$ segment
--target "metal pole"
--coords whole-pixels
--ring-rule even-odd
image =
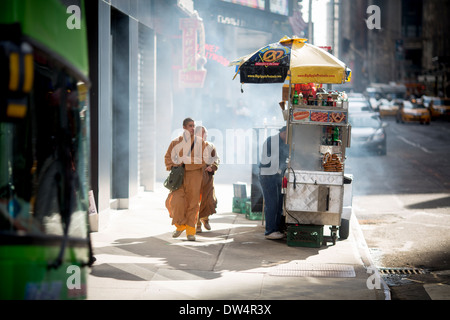
[[[309,43],[314,44],[313,34],[312,25],[312,0],[309,0],[309,4],[308,23],[308,35]]]
[[[332,18],[331,20],[332,26],[331,43],[332,49],[334,52],[335,48],[335,1],[333,0],[331,0],[331,13]]]

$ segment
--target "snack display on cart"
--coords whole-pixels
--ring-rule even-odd
[[[327,123],[329,122],[337,125],[340,124],[347,124],[348,120],[348,111],[333,111],[323,110],[325,111],[314,109],[293,109],[292,116],[292,122],[317,123]]]
[[[294,90],[291,101],[292,108],[292,122],[313,123],[328,123],[328,122],[345,125],[348,121],[348,100],[345,92],[338,92],[334,91],[317,93],[311,89],[309,90],[302,89],[304,90],[297,91],[298,85],[295,85],[290,89]],[[284,92],[283,97],[287,96]]]
[[[302,120],[306,121],[310,120],[310,111],[305,110],[301,110],[295,111],[294,109],[293,115],[293,119],[297,121],[302,121]]]
[[[310,120],[313,122],[329,122],[329,116],[328,112],[324,112],[316,111],[315,112],[311,112],[311,116]]]
[[[338,123],[342,123],[342,122],[346,123],[347,119],[347,113],[345,112],[330,112],[330,122]]]
[[[340,158],[337,154],[333,154],[327,153],[324,156],[322,164],[325,172],[342,172],[343,170],[343,164]]]

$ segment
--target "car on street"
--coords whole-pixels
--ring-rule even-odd
[[[364,90],[364,94],[367,98],[371,107],[374,111],[378,111],[379,102],[383,95],[381,90],[379,88],[367,87],[365,91]]]
[[[430,124],[431,118],[429,110],[420,101],[416,100],[408,101],[410,100],[406,100],[401,104],[399,105],[399,109],[397,113],[396,120],[397,123],[414,122],[420,122],[420,124]]]
[[[393,100],[397,100],[397,99],[401,100],[405,99],[407,89],[405,85],[393,82],[387,83],[373,83],[365,89],[364,94],[368,99],[374,111],[379,111],[379,106],[382,99]]]
[[[348,96],[349,101],[366,101],[367,99],[362,93],[358,93],[350,92],[351,93],[347,93],[347,98]]]
[[[384,99],[380,99],[380,101],[378,107],[380,117],[395,116],[397,115],[399,109],[399,105],[404,101],[397,99],[390,99],[392,100]]]
[[[373,111],[371,107],[371,106],[367,100],[353,100],[349,98],[348,105],[348,107],[349,113],[368,112]]]
[[[364,154],[371,154],[386,155],[387,151],[387,138],[386,131],[387,123],[381,121],[379,114],[375,112],[358,112],[349,114],[349,121],[351,125],[351,146],[348,151],[349,155]]]
[[[450,117],[450,98],[443,98],[426,96],[422,96],[421,100],[426,108],[430,111],[430,114],[433,119],[435,118],[446,117]]]

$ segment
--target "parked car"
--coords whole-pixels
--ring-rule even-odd
[[[430,112],[430,114],[432,118],[436,118],[446,116],[450,116],[450,99],[448,98],[443,98],[426,96],[422,96],[421,100],[424,105]]]
[[[348,151],[349,155],[354,154],[364,154],[366,153],[382,155],[386,155],[387,151],[387,146],[386,142],[387,140],[386,131],[387,123],[381,121],[379,114],[375,112],[358,112],[356,113],[350,113],[349,117],[349,121],[352,127],[351,130],[351,146]]]
[[[416,100],[411,101],[405,100],[399,107],[399,109],[396,118],[397,123],[412,122],[418,121],[422,124],[430,124],[431,120],[430,112],[423,104]]]

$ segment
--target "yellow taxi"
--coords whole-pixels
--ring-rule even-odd
[[[422,97],[423,103],[429,110],[432,118],[444,117],[445,116],[450,116],[450,98],[444,98],[434,97],[424,96]]]
[[[429,110],[421,103],[416,100],[410,101],[406,100],[401,104],[400,104],[398,112],[396,117],[396,121],[401,123],[408,122],[419,122],[422,124],[430,124],[431,118]]]
[[[380,117],[394,116],[398,113],[399,107],[399,106],[402,102],[402,100],[400,100],[394,99],[396,100],[381,99],[379,105],[379,111]]]

